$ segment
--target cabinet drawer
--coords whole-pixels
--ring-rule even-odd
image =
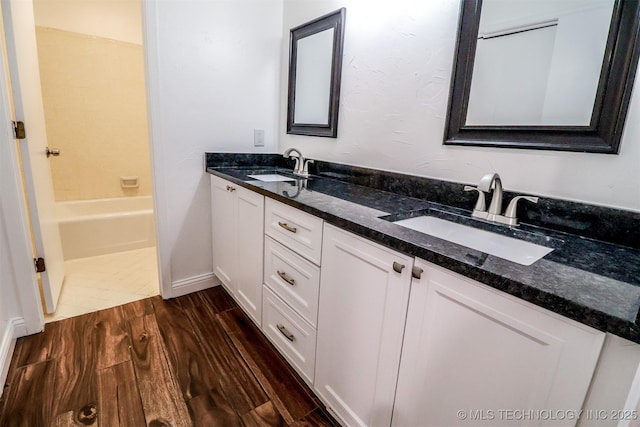
[[[274,239],[316,264],[320,265],[321,256],[322,228],[323,223],[322,219],[316,217],[271,199],[266,198],[265,207],[265,233]]]
[[[313,264],[282,245],[267,237],[265,241],[264,256],[264,283],[275,293],[315,328],[317,320],[320,269]]]
[[[312,386],[314,378],[315,361],[316,331],[272,292],[268,287],[264,285],[263,302],[263,313],[262,326],[264,332],[281,353],[307,382]]]

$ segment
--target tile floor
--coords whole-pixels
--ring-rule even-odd
[[[135,250],[73,260],[65,262],[66,274],[56,313],[45,316],[45,322],[50,322],[120,305],[159,294],[159,286],[156,255],[156,247],[151,247]]]

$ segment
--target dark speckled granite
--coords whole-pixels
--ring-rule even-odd
[[[332,224],[397,250],[416,256],[540,306],[598,329],[640,343],[640,251],[637,237],[640,221],[639,214],[611,209],[549,199],[542,199],[535,209],[519,213],[524,223],[519,227],[506,227],[471,218],[470,211],[476,197],[463,192],[460,184],[318,162],[313,166],[311,179],[270,183],[252,180],[246,176],[257,171],[290,174],[293,163],[280,155],[214,154],[207,153],[208,171],[259,193],[320,217]],[[391,220],[425,213],[552,247],[554,251],[530,266],[524,266],[393,224]],[[612,235],[617,233],[627,234],[622,239]],[[574,218],[569,211],[573,208],[577,214]],[[607,225],[611,221],[618,225]]]
[[[205,168],[212,167],[265,167],[284,168],[292,170],[295,164],[295,160],[288,158],[284,158],[282,154],[270,154],[242,153],[205,153]]]
[[[518,218],[526,223],[604,241],[640,249],[640,213],[544,197],[541,197],[537,204],[522,202],[518,204]],[[477,183],[455,183],[427,178],[319,161],[310,166],[310,173],[320,176],[324,176],[397,194],[401,194],[469,210],[474,206],[477,196],[476,192],[463,192],[464,185],[477,185]],[[511,199],[520,194],[504,191],[503,207],[506,207]],[[487,196],[487,205],[491,199]]]

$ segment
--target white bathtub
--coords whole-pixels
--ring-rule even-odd
[[[56,207],[65,261],[66,260],[137,249],[156,245],[153,212],[153,204],[151,196],[117,198],[60,202],[56,203]]]

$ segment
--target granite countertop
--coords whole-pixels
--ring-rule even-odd
[[[470,211],[418,198],[342,181],[328,173],[288,182],[261,182],[246,176],[252,174],[277,173],[294,178],[290,169],[261,166],[230,166],[223,163],[211,166],[208,161],[207,172],[264,195],[319,217],[329,223],[396,250],[418,257],[572,319],[600,330],[640,343],[640,249],[606,242],[523,223],[518,227],[508,227],[471,218]],[[485,229],[554,248],[550,253],[528,267],[412,230],[390,222],[424,213],[452,221]]]

